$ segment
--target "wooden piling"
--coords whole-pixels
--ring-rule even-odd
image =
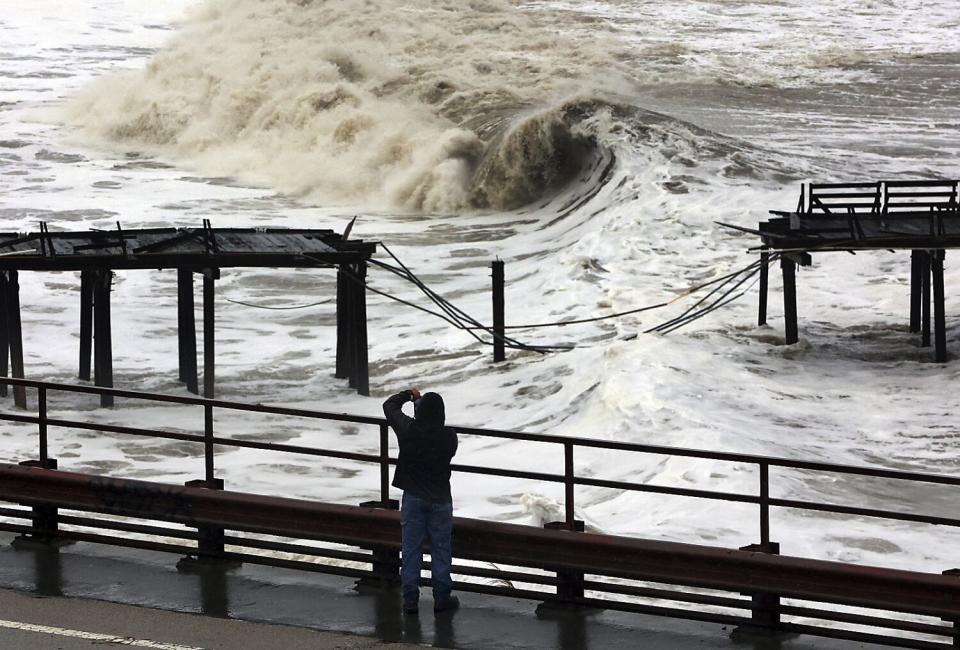
[[[344,271],[345,275],[344,302],[344,328],[345,364],[344,371],[345,375],[351,388],[356,388],[356,378],[355,365],[356,361],[355,346],[355,321],[356,315],[354,306],[356,294],[354,287],[356,283],[353,279],[353,265],[347,265]]]
[[[934,325],[935,347],[934,359],[938,363],[944,363],[947,359],[945,323],[945,294],[944,289],[943,266],[945,253],[943,249],[932,252],[931,261],[934,307]]]
[[[7,323],[10,354],[10,364],[11,376],[15,378],[24,378],[24,370],[21,315],[20,308],[18,271],[10,269],[7,273]],[[14,404],[21,408],[27,408],[26,389],[22,386],[13,386]]]
[[[931,290],[930,278],[931,272],[931,257],[929,251],[922,251],[921,260],[921,347],[929,347],[931,343],[931,316],[930,312]]]
[[[367,325],[365,281],[367,273],[367,265],[364,261],[356,264],[356,278],[357,276],[355,299],[355,334],[354,338],[355,350],[354,363],[356,378],[356,387],[359,394],[365,396],[369,396],[369,371]]]
[[[180,268],[178,272],[178,344],[180,359],[179,366],[180,380],[184,382],[188,391],[194,394],[199,394],[198,377],[196,326],[193,281],[193,270]]]
[[[767,324],[768,277],[769,275],[769,258],[770,256],[768,252],[761,252],[760,257],[759,299],[758,310],[758,326],[762,326]]]
[[[0,272],[0,376],[4,377],[8,377],[9,369],[9,335],[7,317],[7,281],[5,272]],[[5,397],[8,395],[8,388],[7,384],[0,384],[0,396]]]
[[[80,330],[79,363],[78,377],[82,380],[89,381],[91,377],[91,358],[93,338],[93,321],[94,289],[95,273],[91,270],[81,270],[80,304]]]
[[[186,382],[185,364],[184,325],[183,305],[184,299],[184,274],[190,272],[185,269],[177,269],[177,307],[178,359],[178,379],[182,382]]]
[[[922,251],[915,250],[911,251],[910,314],[910,332],[920,332],[921,328],[921,304],[922,298],[921,294],[922,288]]]
[[[336,281],[336,352],[335,377],[341,379],[349,377],[349,352],[347,344],[347,323],[349,319],[347,313],[347,302],[346,293],[350,281],[345,275],[342,265],[338,265]]]
[[[504,270],[504,261],[497,259],[491,263],[492,276],[493,346],[494,362],[505,361],[505,349],[504,342],[505,332],[504,313],[505,309],[504,290],[505,279]]]
[[[797,307],[796,298],[796,264],[793,260],[786,257],[781,257],[781,264],[783,279],[783,292],[785,327],[785,343],[788,345],[798,343]]]
[[[215,304],[214,300],[215,280],[219,278],[219,269],[205,269],[203,275],[203,321],[204,343],[204,397],[212,400],[215,396]]]
[[[94,281],[93,296],[94,304],[93,308],[94,344],[94,379],[97,386],[113,388],[112,339],[111,308],[110,302],[111,296],[112,271],[108,269],[97,270]],[[112,407],[114,403],[114,396],[102,393],[100,401],[102,407]]]

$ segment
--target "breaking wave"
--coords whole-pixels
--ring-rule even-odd
[[[141,70],[126,71],[97,81],[65,107],[65,121],[80,126],[82,134],[110,145],[144,150],[191,164],[208,174],[228,174],[317,202],[400,207],[431,211],[453,211],[469,208],[509,210],[553,191],[591,160],[598,141],[582,102],[563,100],[568,96],[598,96],[625,83],[613,51],[563,36],[543,13],[526,12],[503,0],[404,2],[400,0],[210,0],[186,19],[177,35]],[[583,81],[603,70],[603,83]]]

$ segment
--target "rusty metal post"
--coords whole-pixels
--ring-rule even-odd
[[[752,592],[743,594],[751,597],[751,620],[749,627],[754,629],[759,628],[769,632],[776,631],[780,624],[780,596],[774,593],[764,592]],[[780,555],[780,543],[769,542],[748,545],[740,548],[740,550],[775,555]]]
[[[505,332],[504,313],[505,309],[504,290],[504,261],[497,259],[491,263],[492,277],[493,346],[494,352],[494,362],[505,361],[505,349],[504,342]]]

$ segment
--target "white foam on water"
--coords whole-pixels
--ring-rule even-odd
[[[671,300],[685,289],[747,265],[752,238],[717,228],[715,220],[753,227],[772,208],[791,208],[801,179],[848,178],[878,170],[957,178],[952,139],[960,120],[923,82],[877,102],[871,79],[941,65],[949,72],[951,3],[843,2],[821,18],[802,2],[408,3],[168,2],[150,6],[119,0],[63,11],[60,3],[19,3],[0,19],[0,214],[6,231],[35,230],[40,219],[59,229],[184,225],[328,227],[340,230],[357,213],[356,237],[384,241],[429,284],[480,320],[489,320],[489,261],[507,260],[507,322],[547,322],[593,316]],[[229,270],[218,284],[218,386],[221,397],[374,415],[385,395],[413,384],[443,392],[451,421],[458,424],[956,473],[956,367],[933,365],[906,330],[909,265],[906,256],[882,253],[820,256],[799,274],[802,342],[782,346],[779,282],[772,273],[770,328],[755,328],[755,293],[668,337],[641,333],[691,305],[691,297],[662,310],[595,324],[517,331],[520,340],[540,344],[577,343],[572,352],[547,355],[511,352],[506,364],[492,365],[489,348],[423,313],[369,294],[372,398],[360,398],[334,377],[333,304],[293,311],[263,311],[228,302],[226,298],[277,306],[312,303],[333,295],[330,271]],[[937,571],[953,566],[951,532],[927,527],[775,511],[772,530],[784,553]],[[114,294],[115,378],[119,386],[178,393],[174,272],[118,272]],[[754,507],[578,487],[577,512],[594,530],[736,546],[758,541]],[[231,488],[353,504],[376,496],[377,468],[345,462],[235,449],[219,456],[217,472]],[[51,449],[65,469],[177,482],[200,476],[203,459],[191,445],[55,429]],[[71,382],[76,370],[77,274],[21,274],[28,375]],[[731,463],[582,449],[575,460],[580,476],[756,494],[756,468]],[[535,524],[558,514],[563,486],[456,475],[458,513]],[[376,453],[378,438],[374,428],[223,414],[216,421],[222,434]],[[921,492],[890,493],[877,485],[774,471],[775,495],[865,505],[943,508],[947,498]],[[198,410],[121,403],[112,411],[95,410],[87,399],[54,397],[58,415],[199,431]],[[563,450],[532,444],[463,437],[461,462],[559,473]],[[3,426],[3,460],[18,461],[35,455],[31,427]],[[372,269],[371,286],[423,304],[413,286]],[[960,279],[948,258],[947,287]],[[891,149],[867,149],[871,137]]]

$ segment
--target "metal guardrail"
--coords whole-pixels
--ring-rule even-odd
[[[380,470],[380,507],[389,508],[389,467],[397,462],[389,454],[389,429],[383,418],[330,413],[301,409],[0,377],[0,382],[37,389],[37,415],[3,412],[0,421],[37,424],[39,467],[51,466],[48,443],[50,428],[69,428],[195,442],[204,446],[204,485],[216,488],[214,445],[250,448],[379,464]],[[747,549],[776,555],[777,545],[771,542],[770,508],[786,508],[960,527],[960,519],[905,511],[887,510],[771,497],[771,467],[926,484],[960,486],[960,477],[816,462],[766,456],[453,426],[459,434],[563,446],[564,473],[537,472],[459,464],[452,467],[457,472],[558,483],[565,485],[565,520],[555,527],[578,530],[575,514],[575,486],[587,486],[752,504],[758,506],[760,543]],[[747,591],[751,600],[585,578],[591,567],[557,567],[556,576],[467,566],[458,566],[453,570],[460,575],[498,578],[558,589],[555,598],[614,608],[733,623],[751,623],[786,630],[887,643],[905,647],[937,648],[946,646],[929,640],[929,636],[954,638],[954,627],[928,622],[780,604],[778,594],[786,591],[772,582],[765,588],[754,583]],[[588,448],[732,462],[756,466],[759,471],[758,492],[751,494],[683,488],[578,476],[575,470],[575,449]],[[216,434],[213,415],[218,409],[344,422],[378,427],[380,442],[378,455],[233,438]],[[204,411],[203,435],[49,417],[50,392],[107,394],[120,398],[201,406]],[[395,551],[385,545],[374,545],[374,559],[365,553],[224,535],[221,528],[219,543],[281,552],[300,553],[373,564],[373,571],[316,564],[243,554],[245,560],[357,576],[389,573]],[[183,531],[119,521],[59,515],[60,523],[200,541],[200,550],[210,530]],[[919,634],[918,638],[896,637],[782,621],[783,615]],[[458,583],[458,588],[550,600],[549,592]],[[125,539],[122,544],[196,555],[198,547]],[[637,598],[668,600],[705,605],[704,612],[637,603]],[[118,543],[117,538],[74,531],[57,531],[58,535],[89,541]],[[0,517],[31,517],[30,511],[0,507]],[[710,587],[692,576],[686,581],[670,578],[667,584]],[[32,528],[3,523],[0,529],[29,534]],[[875,608],[868,598],[834,601]],[[923,614],[913,603],[905,602],[899,611]],[[724,613],[731,608],[748,610],[749,618]],[[606,593],[603,600],[585,597],[585,590]],[[634,602],[606,599],[610,597],[630,596]]]

